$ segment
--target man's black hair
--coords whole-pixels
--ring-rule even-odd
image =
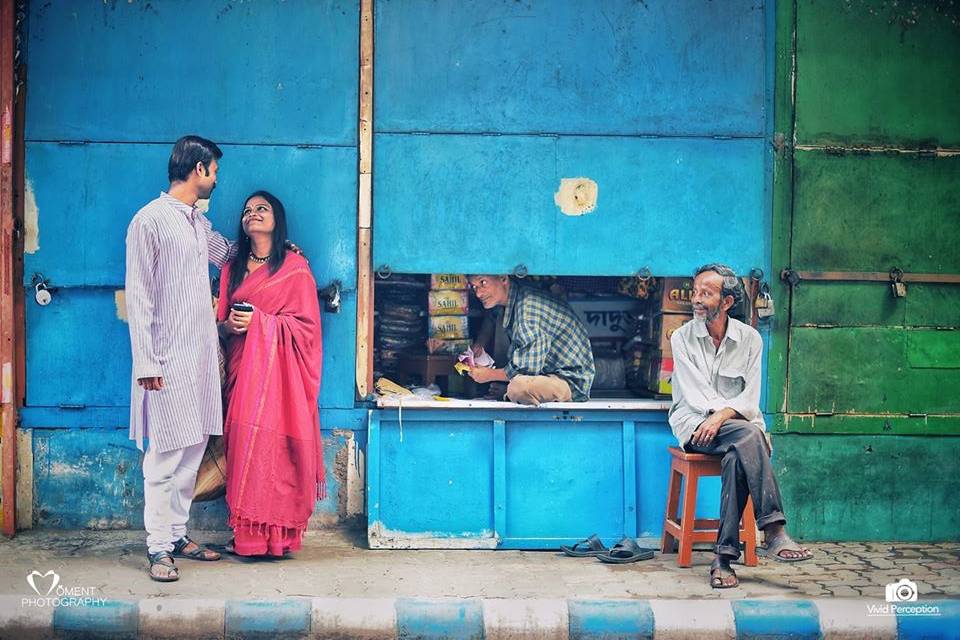
[[[215,159],[220,159],[223,154],[220,148],[210,140],[194,135],[188,135],[180,138],[174,145],[168,164],[168,177],[170,182],[186,180],[198,162],[202,162],[205,170],[209,171],[210,163]]]

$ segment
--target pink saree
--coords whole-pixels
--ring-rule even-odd
[[[325,488],[318,406],[322,357],[321,322],[316,286],[306,259],[289,251],[281,268],[273,275],[266,264],[247,277],[232,295],[228,297],[229,264],[222,270],[217,320],[225,321],[234,302],[246,301],[256,307],[246,334],[229,338],[227,349],[226,409],[224,430],[229,524],[234,530],[235,550],[240,555],[277,555],[298,550],[317,499],[324,498]]]

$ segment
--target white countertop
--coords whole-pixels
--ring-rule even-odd
[[[378,396],[376,405],[380,408],[429,409],[460,409],[535,410],[539,409],[552,410],[572,410],[576,411],[597,410],[660,411],[668,410],[672,403],[668,400],[625,398],[596,399],[583,402],[559,402],[545,403],[537,407],[496,400],[472,399],[426,400],[409,396]]]

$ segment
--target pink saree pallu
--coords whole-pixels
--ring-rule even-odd
[[[229,525],[234,529],[236,554],[245,555],[277,555],[298,550],[316,501],[326,495],[318,407],[322,362],[322,338],[320,312],[315,281],[304,258],[289,251],[280,269],[271,275],[266,264],[247,277],[232,295],[228,294],[229,265],[222,270],[217,319],[224,322],[234,302],[248,302],[256,308],[246,334],[230,337],[227,352],[226,414],[224,429]]]

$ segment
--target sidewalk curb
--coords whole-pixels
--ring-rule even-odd
[[[845,639],[960,639],[960,600],[934,600],[897,604],[901,611],[890,614],[889,604],[876,600],[851,599],[785,600],[676,600],[424,599],[290,598],[275,600],[236,600],[153,598],[138,601],[106,600],[101,604],[81,606],[32,606],[19,596],[0,596],[0,639],[50,638],[291,638],[381,640],[396,638],[418,638],[426,640],[513,640],[550,639],[607,640],[632,638],[683,639],[778,638]]]

